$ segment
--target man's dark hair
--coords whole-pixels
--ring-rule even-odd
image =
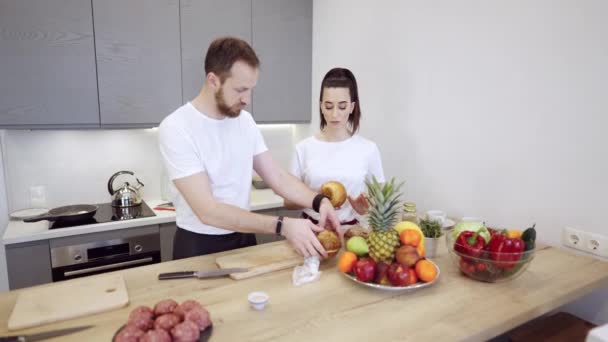
[[[241,61],[254,68],[258,68],[260,63],[258,58],[255,52],[247,42],[241,39],[233,37],[222,37],[214,40],[210,45],[207,51],[204,65],[205,69],[205,74],[212,72],[218,76],[222,82],[230,76],[230,70],[235,62]]]
[[[355,102],[355,106],[348,119],[348,121],[351,127],[351,134],[354,134],[358,131],[361,114],[357,83],[355,77],[351,71],[345,68],[334,68],[327,72],[322,82],[320,93],[320,104],[323,100],[323,91],[327,88],[345,88],[349,89],[351,100],[351,102]],[[320,111],[320,126],[321,130],[327,125],[326,121],[321,110]]]

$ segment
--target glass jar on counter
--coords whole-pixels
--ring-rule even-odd
[[[402,221],[409,221],[418,224],[418,218],[417,213],[416,204],[412,202],[405,202],[404,205],[402,216]]]

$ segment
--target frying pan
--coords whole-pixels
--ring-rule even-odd
[[[54,208],[50,210],[45,214],[23,220],[23,222],[35,222],[43,220],[55,221],[70,222],[78,222],[87,220],[92,218],[95,214],[98,208],[98,205],[68,205],[70,206],[65,206]]]

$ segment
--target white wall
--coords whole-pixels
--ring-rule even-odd
[[[7,170],[7,187],[10,211],[30,207],[30,186],[41,185],[46,187],[47,207],[53,207],[69,204],[110,202],[111,197],[107,190],[107,181],[118,170],[132,170],[144,184],[144,197],[156,199],[161,198],[161,183],[162,162],[158,153],[156,129],[142,129],[140,130],[94,130],[72,131],[32,131],[18,130],[6,132],[6,151],[5,162]],[[288,166],[291,158],[296,125],[260,125],[266,142],[273,156],[284,166]],[[129,180],[129,176],[122,176],[125,180]],[[116,181],[117,186],[123,182]]]
[[[522,228],[536,221],[540,240],[558,246],[561,229],[568,225],[592,232],[608,234],[603,225],[605,219],[608,165],[605,149],[608,137],[604,132],[608,124],[608,98],[606,94],[608,74],[608,23],[605,19],[608,3],[603,1],[448,1],[376,1],[323,0],[314,2],[313,73],[313,94],[318,94],[318,83],[329,68],[339,65],[351,68],[358,78],[363,112],[362,133],[379,143],[387,175],[406,180],[406,196],[423,208],[442,208],[455,217],[466,215],[483,216],[490,224]],[[567,307],[582,317],[598,323],[608,323],[608,302],[605,290]]]
[[[140,130],[27,131],[23,130],[8,131],[6,136],[7,152],[6,158],[9,200],[11,210],[26,208],[30,207],[30,185],[42,185],[46,187],[47,207],[53,207],[68,204],[110,202],[110,196],[107,190],[107,181],[112,174],[120,170],[132,170],[145,185],[145,195],[154,198],[160,198],[160,176],[161,164],[156,145],[157,134],[154,129]]]

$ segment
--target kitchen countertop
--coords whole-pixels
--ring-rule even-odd
[[[85,234],[151,225],[166,223],[175,222],[175,211],[154,210],[156,216],[120,221],[116,221],[57,229],[49,230],[49,221],[42,221],[31,223],[26,223],[22,221],[10,220],[5,231],[2,241],[5,245],[57,238],[75,235]],[[284,200],[270,189],[252,189],[250,196],[250,210],[254,211],[282,207]],[[148,206],[151,208],[168,201],[145,199]]]
[[[551,311],[597,289],[608,285],[608,263],[584,256],[579,256],[562,249],[549,247],[538,251],[529,268],[519,277],[507,282],[491,284],[474,281],[463,276],[452,263],[442,242],[435,260],[441,270],[441,276],[433,286],[415,292],[403,293],[378,290],[358,285],[345,278],[336,268],[336,259],[323,262],[321,278],[316,282],[295,288],[291,282],[291,268],[244,280],[233,280],[228,277],[202,280],[190,279],[157,281],[158,273],[215,267],[215,260],[218,256],[231,254],[235,251],[185,259],[120,271],[126,281],[131,305],[121,309],[20,331],[18,333],[32,333],[75,326],[94,324],[95,328],[54,339],[64,341],[110,340],[117,329],[124,324],[130,311],[138,305],[152,306],[161,299],[171,298],[180,302],[187,299],[199,300],[209,311],[214,324],[212,341],[274,340],[295,341],[338,341],[407,340],[435,341],[444,340],[486,340]],[[18,294],[27,288],[0,294],[0,335],[8,335],[7,322]],[[248,306],[247,295],[253,291],[263,291],[269,294],[270,300],[264,311],[255,311]],[[269,245],[249,247],[238,251],[252,251]]]

